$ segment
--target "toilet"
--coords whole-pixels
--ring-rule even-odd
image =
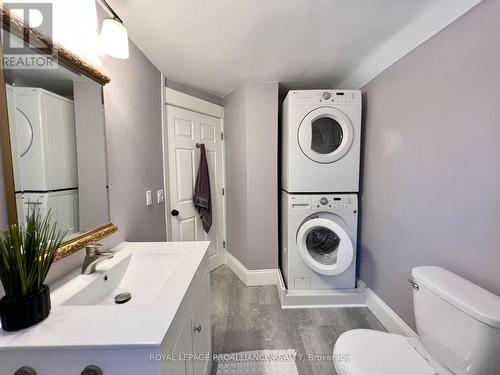
[[[426,266],[412,268],[412,277],[414,309],[418,337],[410,337],[366,329],[358,329],[345,332],[338,339],[334,348],[334,365],[339,375],[500,375],[500,297],[440,267]]]

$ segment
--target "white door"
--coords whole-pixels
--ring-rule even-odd
[[[222,147],[222,123],[220,119],[172,106],[167,105],[167,132],[169,190],[168,194],[170,214],[171,237],[172,241],[200,241],[207,240],[211,241],[209,249],[211,270],[223,264],[223,235],[224,231],[223,220],[223,178]],[[205,144],[210,178],[212,206],[212,226],[208,234],[204,232],[201,221],[193,203],[193,194],[200,157],[200,149],[195,146],[201,143]]]

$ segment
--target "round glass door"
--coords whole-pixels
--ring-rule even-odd
[[[331,265],[336,264],[339,245],[341,240],[332,230],[324,227],[316,227],[309,232],[306,237],[306,246],[307,250],[313,259],[322,264],[327,265]]]
[[[353,141],[353,128],[350,120],[342,111],[329,107],[323,107],[312,111],[304,117],[299,127],[298,136],[299,145],[303,153],[311,160],[321,163],[331,163],[342,158],[349,150]]]
[[[343,226],[338,223],[333,219],[321,217],[315,217],[304,222],[297,232],[297,246],[300,257],[310,268],[319,273],[325,275],[338,275],[345,271],[352,263],[354,256],[354,249],[352,241]]]
[[[322,154],[330,154],[339,148],[342,142],[343,136],[343,131],[341,125],[336,120],[329,117],[320,117],[312,121],[311,126],[311,149],[316,152]]]

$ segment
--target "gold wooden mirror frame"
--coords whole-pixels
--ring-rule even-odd
[[[57,50],[58,63],[72,71],[86,76],[103,86],[110,82],[109,78],[94,67],[70,51],[28,26],[20,19],[10,13],[8,9],[0,5],[1,28],[24,40],[36,44],[33,48],[42,54],[51,54]],[[4,75],[3,62],[3,52],[0,43],[0,55],[2,59],[0,79],[0,136],[2,153],[9,226],[18,222],[16,206],[13,164],[11,152],[11,145]],[[94,243],[110,235],[119,229],[114,224],[109,223],[64,242],[59,248],[55,259],[56,261],[68,256],[90,244]]]

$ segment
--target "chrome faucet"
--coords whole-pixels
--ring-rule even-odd
[[[94,244],[86,247],[86,256],[82,266],[82,274],[85,275],[91,274],[95,272],[97,264],[107,259],[112,258],[114,254],[111,252],[103,252],[98,249],[103,246],[99,244]]]

